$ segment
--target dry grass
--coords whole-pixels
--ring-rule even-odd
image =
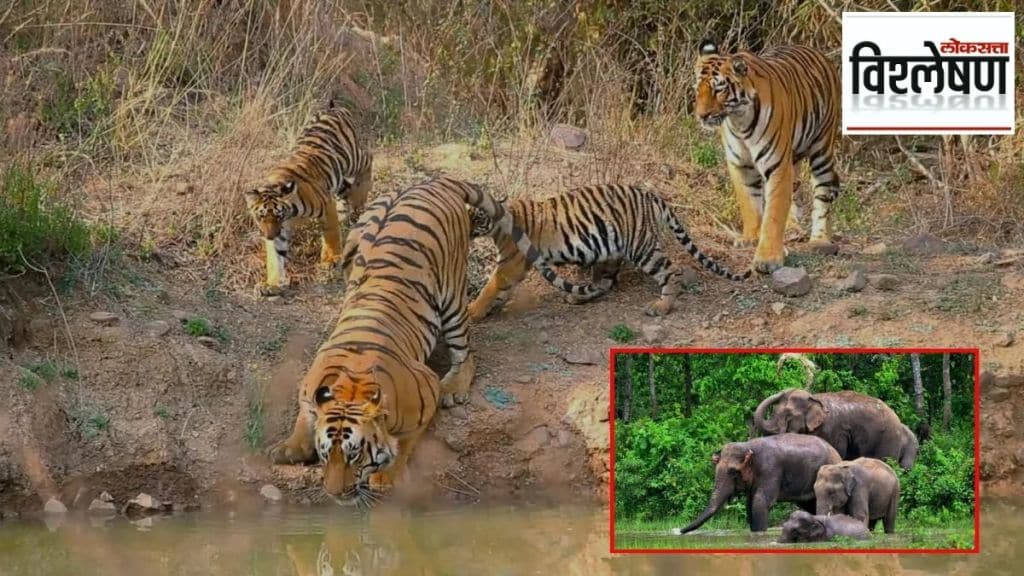
[[[462,173],[492,186],[500,195],[545,194],[594,181],[647,181],[670,195],[691,222],[732,222],[735,217],[715,137],[697,131],[691,119],[693,49],[700,38],[711,34],[728,46],[758,48],[791,41],[837,48],[840,30],[835,15],[845,9],[891,9],[886,1],[786,0],[767,9],[754,3],[695,1],[669,9],[657,2],[638,2],[622,13],[618,2],[476,3],[455,11],[448,2],[414,2],[397,11],[385,0],[342,1],[183,0],[126,4],[102,0],[18,0],[0,11],[0,76],[9,79],[0,100],[5,135],[0,157],[28,157],[64,184],[64,193],[93,220],[112,223],[135,251],[158,253],[187,264],[182,273],[202,278],[223,269],[228,289],[248,289],[260,278],[260,250],[238,193],[284,156],[309,113],[333,97],[354,108],[379,155],[404,162],[380,162],[376,190],[405,185],[440,167],[458,172],[465,163],[439,164],[426,161],[433,142],[465,142],[474,157],[485,159]],[[1016,244],[1024,240],[1023,133],[1010,137],[977,137],[943,143],[938,137],[903,142],[920,167],[885,138],[844,139],[844,192],[840,228],[871,235],[927,230],[947,236]],[[564,153],[549,146],[545,138],[553,121],[585,127],[592,138],[583,154]],[[311,234],[296,258],[300,279],[315,257],[316,238]],[[1001,0],[969,2],[971,9],[1013,9]]]

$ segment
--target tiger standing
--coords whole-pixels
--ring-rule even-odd
[[[661,297],[646,307],[645,313],[654,317],[671,312],[681,287],[678,268],[666,257],[658,235],[663,226],[667,226],[688,253],[706,269],[726,279],[742,280],[750,276],[749,271],[742,275],[733,274],[702,253],[692,241],[684,227],[661,197],[641,187],[607,184],[581,187],[543,200],[518,199],[507,204],[507,208],[516,226],[523,229],[546,261],[552,264],[572,264],[594,267],[592,281],[605,289],[614,283],[623,260],[628,261],[655,279],[661,289]],[[503,303],[511,291],[526,275],[530,266],[511,242],[496,232],[493,222],[479,211],[474,211],[473,237],[493,235],[499,250],[499,263],[486,285],[469,308],[471,320],[478,320],[486,316],[496,303]]]
[[[823,252],[832,251],[830,213],[832,204],[839,194],[840,184],[834,158],[840,115],[840,85],[837,67],[819,52],[809,47],[785,46],[770,49],[758,56],[747,51],[724,56],[713,41],[703,41],[696,64],[696,115],[706,128],[719,128],[724,145],[730,178],[739,204],[743,227],[737,246],[756,246],[753,266],[758,272],[769,273],[782,266],[784,258],[784,230],[792,202],[796,163],[806,158],[810,164],[813,195],[812,227],[810,237],[811,248]]]
[[[580,297],[592,297],[596,289],[567,283],[545,266],[523,232],[513,227],[512,218],[492,196],[470,184],[442,176],[394,194],[381,195],[369,207],[349,234],[345,265],[348,287],[344,307],[333,333],[321,347],[300,386],[298,415],[292,434],[269,452],[274,463],[310,462],[318,458],[324,465],[324,489],[344,503],[370,503],[400,475],[415,445],[440,406],[466,401],[476,365],[468,349],[466,293],[470,224],[466,203],[483,211],[507,234],[551,283]],[[440,379],[425,363],[440,339],[445,341],[450,353],[451,369]]]
[[[372,154],[361,145],[348,110],[336,106],[331,102],[326,110],[319,112],[302,132],[290,157],[271,171],[261,185],[245,193],[246,203],[264,238],[266,257],[266,280],[260,291],[265,295],[278,293],[289,285],[286,267],[290,242],[296,226],[304,220],[312,218],[320,221],[323,238],[320,260],[322,266],[329,268],[339,261],[342,250],[336,201],[343,200],[348,204],[348,221],[353,224],[363,210],[372,186]]]

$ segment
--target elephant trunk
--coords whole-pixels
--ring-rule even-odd
[[[771,435],[778,434],[782,431],[780,426],[775,426],[765,418],[765,414],[768,408],[780,399],[787,391],[781,391],[763,400],[758,406],[754,414],[754,421],[757,428],[763,432]]]
[[[694,521],[684,528],[680,529],[677,533],[684,534],[697,529],[713,516],[729,498],[732,494],[732,489],[724,489],[720,486],[716,485],[711,497],[710,503],[699,515]]]

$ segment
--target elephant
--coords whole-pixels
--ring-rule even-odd
[[[690,525],[672,530],[678,536],[697,529],[721,509],[733,495],[741,491],[746,492],[747,521],[752,531],[761,532],[767,530],[769,509],[777,501],[794,502],[809,512],[815,509],[814,483],[819,468],[824,465],[840,463],[841,459],[837,451],[822,439],[810,435],[794,434],[782,434],[741,442],[728,443],[711,457],[715,467],[715,485],[708,505]]]
[[[813,542],[827,541],[832,539],[836,536],[845,536],[860,540],[870,538],[870,533],[864,523],[845,514],[823,515],[815,515],[803,510],[795,510],[782,525],[782,533],[778,541],[782,543]]]
[[[858,458],[858,459],[834,465],[828,465],[820,467],[814,486],[816,501],[816,514],[826,514],[845,513],[866,525],[869,531],[873,531],[878,520],[883,519],[885,534],[894,533],[900,492],[900,481],[890,466],[879,460],[871,458]]]
[[[773,435],[786,432],[810,434],[824,439],[836,449],[844,460],[852,460],[861,457],[896,459],[904,470],[909,470],[916,459],[919,445],[915,435],[883,401],[857,392],[847,391],[814,394],[802,389],[786,389],[761,401],[754,414],[754,425],[763,434]],[[771,419],[766,418],[766,412],[771,406],[774,410]]]

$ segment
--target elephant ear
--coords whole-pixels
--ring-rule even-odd
[[[721,456],[721,450],[717,450],[712,454],[712,458],[711,459],[713,463],[713,464],[717,465],[719,463]]]
[[[853,471],[848,466],[843,470],[842,479],[843,486],[847,497],[852,497],[852,493],[856,486],[856,479]]]
[[[754,473],[751,465],[752,459],[754,454],[752,450],[748,449],[743,458],[740,469],[742,481],[748,486],[752,485],[754,481]]]
[[[822,402],[813,396],[809,397],[808,410],[806,416],[806,427],[808,432],[812,432],[824,424],[828,411]]]

